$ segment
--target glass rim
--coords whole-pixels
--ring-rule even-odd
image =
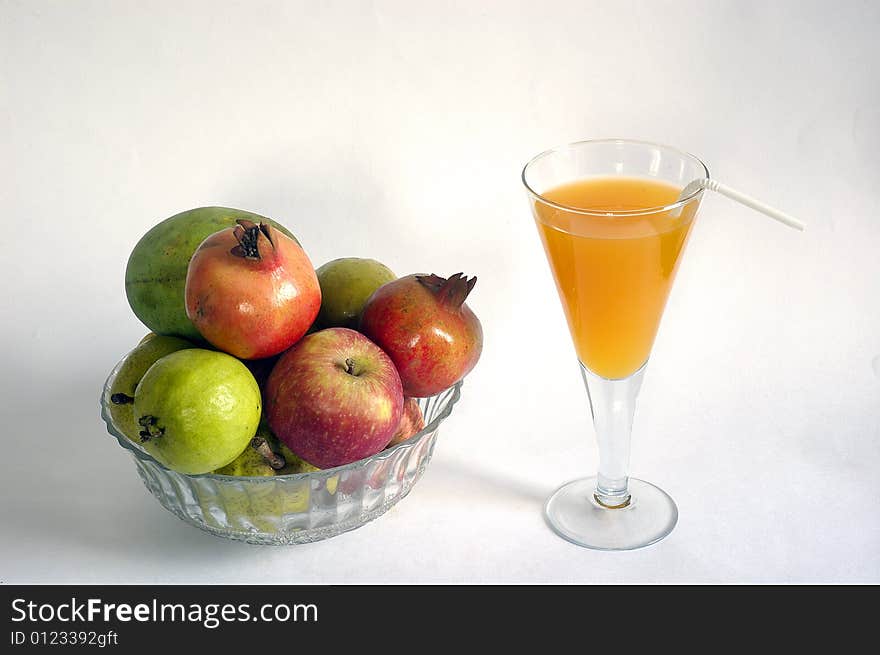
[[[526,179],[527,172],[533,164],[546,157],[579,146],[590,144],[607,144],[611,143],[626,145],[650,146],[669,151],[694,162],[703,170],[704,176],[693,179],[710,180],[709,170],[705,163],[697,156],[675,147],[651,141],[619,138],[600,138],[598,139],[589,139],[572,142],[543,151],[531,158],[522,169],[521,176],[522,183],[531,197],[545,205],[571,213],[601,217],[628,216],[636,216],[667,212],[681,207],[702,194],[705,189],[701,187],[673,203],[667,205],[631,210],[622,210],[612,211],[570,206],[549,200],[530,186]]]

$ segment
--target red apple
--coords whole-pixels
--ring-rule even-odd
[[[481,354],[483,339],[481,323],[464,302],[476,283],[476,278],[467,279],[460,273],[447,279],[434,275],[410,275],[385,284],[374,292],[368,300],[361,315],[360,330],[390,356],[398,370],[406,396],[421,397],[432,396],[453,385],[474,368]]]
[[[423,414],[415,398],[405,398],[404,408],[400,422],[392,438],[387,447],[401,443],[414,435],[422,429],[425,425]]]
[[[412,398],[404,398],[404,408],[394,436],[385,448],[389,448],[408,439],[424,427],[424,420],[423,415],[416,399]],[[386,479],[392,472],[389,468],[392,464],[388,460],[374,466],[371,474],[366,484],[373,489],[380,489],[384,486]],[[355,493],[364,483],[362,478],[365,473],[356,474],[352,472],[347,477],[340,479],[338,487],[341,493],[348,494]],[[405,469],[400,468],[396,473],[398,481],[402,480],[405,474]]]
[[[237,227],[220,230],[204,240],[194,254],[188,266],[185,288],[186,314],[205,339],[216,347],[242,359],[268,358],[289,348],[303,336],[312,324],[320,308],[321,294],[316,274],[306,254],[296,241],[265,223],[258,224],[239,218]]]
[[[299,457],[322,469],[348,464],[381,451],[393,437],[401,418],[404,402],[400,378],[391,359],[377,346],[362,334],[348,328],[330,328],[307,335],[279,359],[268,378],[265,395],[266,415],[272,431]]]

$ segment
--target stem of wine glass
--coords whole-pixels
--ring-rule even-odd
[[[632,425],[636,400],[647,364],[625,379],[608,379],[595,374],[581,364],[581,370],[587,390],[598,444],[599,463],[595,501],[608,508],[626,507],[630,502],[630,495],[628,491],[628,473]]]

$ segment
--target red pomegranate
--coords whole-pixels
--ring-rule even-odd
[[[360,330],[387,353],[398,368],[405,396],[425,397],[434,395],[456,383],[474,368],[481,354],[483,336],[480,321],[464,302],[476,283],[476,277],[469,280],[460,273],[446,279],[435,275],[410,275],[385,284],[374,292],[365,305],[360,322]]]
[[[197,249],[189,263],[185,289],[187,315],[205,339],[217,348],[243,359],[257,359],[271,357],[289,348],[305,334],[316,317],[321,305],[321,292],[313,266],[304,251],[295,241],[266,223],[257,224],[240,218],[235,228],[224,229],[206,238]]]

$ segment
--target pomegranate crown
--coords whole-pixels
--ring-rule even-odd
[[[267,223],[261,222],[257,224],[247,219],[240,218],[236,220],[237,225],[232,232],[239,244],[230,250],[231,255],[253,260],[261,260],[260,247],[261,242],[268,241],[269,246],[274,249],[275,246],[271,226]]]
[[[469,279],[461,273],[457,273],[446,279],[435,274],[427,275],[417,275],[416,280],[437,296],[439,301],[447,305],[456,307],[462,305],[474,287],[477,280],[476,276]]]

